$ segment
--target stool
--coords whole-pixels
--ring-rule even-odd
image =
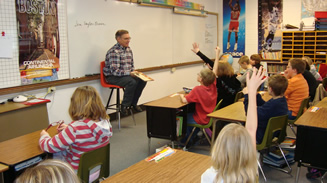
[[[121,125],[120,115],[121,109],[120,98],[120,94],[119,89],[123,89],[124,92],[124,87],[120,87],[122,86],[108,84],[105,79],[103,72],[103,67],[105,66],[105,62],[103,60],[100,64],[100,81],[102,86],[110,89],[111,90],[110,93],[107,104],[105,108],[108,109],[116,110],[116,118],[118,119],[119,131],[120,129]],[[114,90],[116,90],[116,103],[114,104],[109,105],[110,103],[111,98]],[[136,124],[134,116],[132,109],[130,109],[130,110],[134,123],[135,126]]]

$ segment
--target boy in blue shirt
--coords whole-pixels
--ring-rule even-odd
[[[260,94],[257,94],[257,108],[258,122],[258,126],[256,134],[256,141],[259,145],[262,141],[268,122],[271,117],[281,116],[282,115],[286,115],[288,112],[288,107],[286,99],[284,95],[284,93],[286,90],[288,85],[288,81],[284,76],[280,75],[274,75],[268,78],[268,92],[272,97],[269,101],[265,102],[262,98]],[[245,112],[247,112],[248,106],[248,101],[247,88],[243,88],[243,92],[245,96],[244,102]]]

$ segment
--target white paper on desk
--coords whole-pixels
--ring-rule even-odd
[[[12,36],[8,35],[10,36],[0,36],[0,58],[13,58],[13,45],[12,47],[13,40]]]
[[[181,95],[177,93],[176,93],[174,94],[173,94],[169,97],[173,97]]]

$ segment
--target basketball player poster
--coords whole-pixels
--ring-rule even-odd
[[[231,54],[234,58],[238,58],[243,55],[244,55],[245,49],[245,0],[223,0],[223,52]]]
[[[258,15],[259,15],[258,24],[259,29],[258,34],[259,32],[259,37],[258,41],[259,41],[258,47],[259,53],[263,51],[263,55],[273,55],[273,58],[266,58],[269,59],[279,59],[274,55],[280,55],[278,54],[264,54],[270,52],[275,53],[279,53],[281,50],[281,46],[282,32],[281,30],[283,17],[282,4],[282,0],[259,0],[258,3],[259,10]]]

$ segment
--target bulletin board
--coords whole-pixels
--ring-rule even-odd
[[[19,66],[18,33],[16,13],[15,1],[9,0],[0,0],[0,33],[5,33],[0,36],[0,50],[2,46],[6,48],[6,54],[0,54],[0,88],[5,88],[17,86],[21,86],[21,80]],[[58,5],[57,3],[58,11],[58,20],[60,36],[60,67],[57,74],[60,80],[69,78],[69,63],[68,50],[67,27],[67,23],[66,2],[62,0],[58,0]]]

